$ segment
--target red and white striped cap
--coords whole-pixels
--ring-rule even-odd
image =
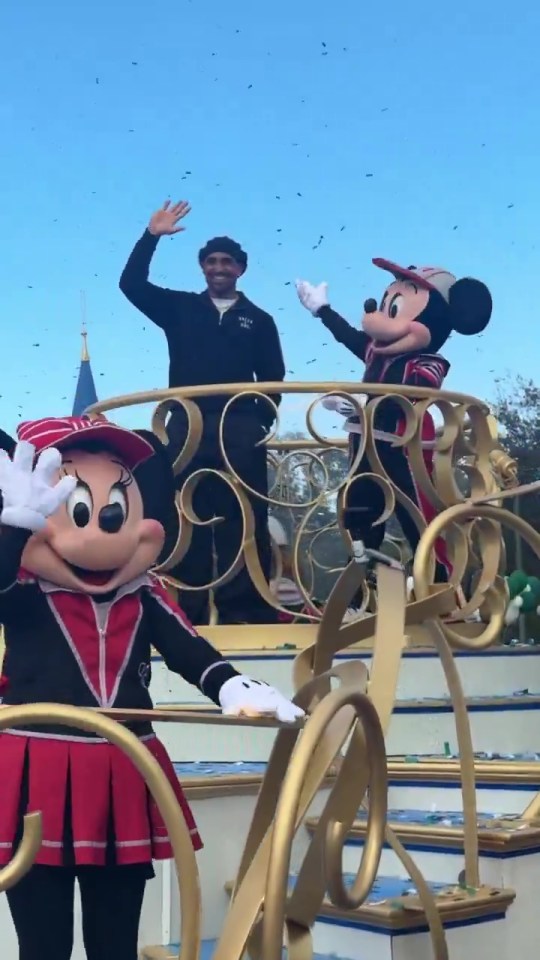
[[[100,441],[118,453],[127,468],[133,469],[155,454],[151,444],[135,433],[112,423],[101,417],[94,419],[84,417],[44,418],[39,420],[22,422],[17,429],[18,440],[31,443],[35,447],[37,454],[50,447],[60,449],[67,446],[74,446],[78,441],[93,440]]]
[[[372,262],[376,266],[393,274],[398,279],[408,279],[420,286],[430,290],[436,290],[448,303],[450,289],[457,282],[457,278],[447,270],[439,267],[422,267],[410,266],[406,268],[401,267],[393,262],[382,258],[375,258]]]

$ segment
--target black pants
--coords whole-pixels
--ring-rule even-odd
[[[373,525],[382,514],[384,509],[384,496],[380,487],[367,477],[354,482],[348,493],[344,513],[344,525],[354,540],[361,540],[368,549],[380,550],[385,534],[385,524]],[[379,441],[377,445],[377,451],[383,467],[389,478],[418,508],[422,513],[422,506],[417,492],[409,462],[403,448],[393,447],[389,442]],[[411,551],[414,555],[420,539],[420,534],[407,509],[396,500],[395,513]],[[449,571],[442,562],[436,561],[435,582],[448,582]],[[356,476],[373,472],[367,456],[363,456],[356,472]],[[352,460],[358,448],[359,437],[351,432],[350,439],[350,455]]]
[[[226,483],[217,477],[209,476],[199,481],[193,500],[194,511],[203,521],[218,516],[225,518],[211,527],[194,526],[190,548],[182,562],[169,573],[189,586],[201,586],[212,581],[230,568],[242,543],[242,517],[237,499]],[[256,445],[266,434],[255,414],[227,414],[224,430],[224,445],[232,466],[246,485],[266,496],[268,492],[266,449]],[[221,623],[272,623],[277,621],[277,614],[260,596],[252,582],[247,569],[245,565],[233,579],[215,591],[214,599]],[[203,437],[197,453],[184,472],[177,477],[178,490],[196,470],[207,468],[228,471],[221,457],[219,442],[219,415],[207,415],[204,419]],[[255,521],[255,539],[261,566],[267,582],[270,578],[271,554],[267,502],[253,495],[250,499]],[[183,591],[178,601],[193,624],[207,624],[209,615],[209,591]],[[182,448],[186,436],[186,426],[182,414],[171,417],[168,428],[173,456]]]
[[[79,882],[81,897],[84,946],[88,960],[138,960],[138,932],[147,872],[137,866],[113,867],[50,867],[37,865],[15,886],[6,893],[19,943],[19,960],[70,960],[73,948],[75,880]]]

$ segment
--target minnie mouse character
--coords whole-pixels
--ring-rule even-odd
[[[4,624],[6,649],[4,705],[52,701],[84,707],[152,708],[148,689],[152,646],[160,652],[169,668],[193,684],[229,714],[271,714],[288,723],[304,713],[269,686],[241,675],[204,639],[200,637],[151,571],[160,553],[173,510],[174,478],[164,449],[151,432],[125,430],[103,419],[80,418],[38,420],[19,425],[17,444],[8,437],[0,454],[0,621]],[[153,875],[152,860],[171,858],[172,850],[163,822],[139,772],[116,746],[79,730],[48,726],[13,729],[0,733],[0,865],[9,862],[22,834],[22,817],[33,810],[42,812],[43,842],[32,869],[7,895],[19,942],[21,960],[69,960],[72,952],[74,883],[78,879],[82,902],[84,943],[88,960],[136,960],[139,923],[146,880]],[[148,722],[128,724],[157,760],[174,790],[197,850],[203,844],[171,762]]]
[[[304,281],[296,281],[299,300],[314,316],[318,316],[338,341],[365,363],[364,382],[440,389],[451,365],[439,353],[453,331],[466,335],[479,334],[491,319],[492,303],[490,292],[482,282],[469,278],[459,279],[442,268],[411,266],[405,269],[388,260],[378,258],[373,260],[374,265],[391,273],[395,278],[386,289],[379,305],[373,298],[365,302],[361,330],[355,328],[329,306],[327,283],[314,286]],[[417,489],[405,449],[392,445],[392,439],[404,431],[404,419],[398,405],[387,399],[379,407],[375,421],[377,453],[390,479],[415,505],[428,523],[434,518],[434,508]],[[378,551],[384,536],[384,524],[373,525],[384,510],[384,498],[380,488],[367,478],[351,486],[344,515],[344,524],[353,541],[355,558],[364,563],[369,557],[368,551]],[[396,514],[412,551],[416,549],[420,534],[407,509],[396,500]],[[422,434],[426,467],[432,474],[435,427],[430,413],[423,417]],[[444,544],[441,540],[436,546],[436,580],[446,582],[451,570]],[[359,442],[359,418],[352,415],[347,422],[351,463],[357,453]],[[364,455],[357,469],[356,476],[371,472],[368,458]]]

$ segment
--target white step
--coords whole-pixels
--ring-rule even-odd
[[[219,795],[198,800],[190,797],[190,803],[205,846],[198,855],[198,860],[202,889],[204,893],[203,938],[210,939],[217,937],[221,930],[229,904],[229,898],[224,885],[236,875],[257,798],[255,791],[243,794],[239,785]],[[177,939],[180,923],[176,878],[170,870],[168,876],[164,876],[165,898],[171,901],[170,926],[170,936],[152,942],[168,942]],[[292,870],[299,868],[309,840],[307,831],[302,830],[295,841],[292,856]],[[310,809],[310,816],[319,816],[328,797],[329,789],[323,789],[317,795]]]
[[[332,921],[317,919],[313,931],[313,940],[316,950],[322,952],[335,950],[339,943],[339,952],[358,960],[433,960],[433,949],[429,933],[424,923],[417,928],[400,933],[378,930],[345,921]],[[479,920],[456,922],[445,929],[450,960],[474,957],[474,960],[504,960],[511,955],[507,953],[508,921],[505,915],[495,912]],[[525,955],[516,953],[520,958]]]
[[[242,796],[224,796],[212,804],[198,803],[194,808],[204,837],[208,837],[208,846],[199,856],[205,903],[204,934],[208,939],[217,937],[222,926],[228,905],[228,898],[224,894],[222,879],[229,864],[232,869],[228,879],[234,877],[247,824],[245,800]],[[379,926],[376,933],[369,931],[354,917],[344,921],[322,916],[317,920],[315,948],[319,953],[333,952],[339,956],[388,958],[389,945],[395,950],[405,950],[406,943],[419,940],[419,949],[424,950],[425,933],[413,936],[409,931],[389,930]],[[187,765],[177,768],[189,793],[190,774],[211,776],[217,782],[231,775],[231,765],[204,764],[194,768]],[[176,881],[173,874],[169,873],[164,899],[171,903],[170,938],[164,937],[160,942],[167,943],[174,939],[174,932],[179,930],[180,921]],[[308,847],[311,834],[303,827],[299,832],[295,843],[291,865],[292,871],[299,868]],[[250,783],[264,765],[233,765],[232,771]],[[491,935],[486,932],[488,921],[483,918],[482,935],[491,946]],[[317,798],[314,808],[322,808],[326,795],[326,791]],[[402,888],[410,885],[402,880],[398,882],[395,877],[386,880]],[[376,942],[377,950],[372,954],[371,938],[374,934],[378,938]],[[444,887],[449,884],[444,871],[440,879]],[[367,940],[360,949],[358,938],[361,934]],[[351,925],[354,929],[355,938],[349,946]],[[381,899],[380,891],[374,890],[372,899]],[[410,954],[402,952],[403,960],[408,960]],[[221,851],[218,859],[214,854],[217,847]],[[452,886],[457,879],[457,874],[451,878]],[[455,940],[460,945],[463,935]],[[334,936],[331,944],[327,936]],[[428,877],[435,874],[425,871]],[[347,847],[344,855],[349,856]],[[352,854],[357,855],[358,848]]]
[[[435,876],[444,882],[457,883],[464,866],[463,841],[463,813],[455,811],[439,811],[435,814],[417,810],[388,810],[388,821],[411,855],[424,876]],[[480,852],[480,874],[483,881],[494,886],[515,887],[508,880],[507,871],[512,863],[521,866],[526,861],[528,866],[535,861],[540,868],[540,830],[531,827],[512,814],[506,814],[506,821],[491,812],[477,814]],[[364,844],[363,826],[367,817],[361,810],[358,825],[347,839],[343,857],[343,869],[353,874],[358,868]],[[408,875],[398,856],[386,845],[382,853],[380,871],[383,875],[407,879]]]
[[[395,809],[416,809],[429,811],[450,810],[462,811],[462,797],[459,767],[456,761],[447,761],[443,755],[404,758],[389,757],[389,807]],[[478,809],[492,811],[496,816],[504,813],[521,814],[540,790],[540,761],[527,754],[517,754],[512,757],[490,760],[476,756],[476,784]]]
[[[502,822],[485,813],[478,816],[480,882],[497,888],[514,890],[516,898],[507,916],[506,925],[517,957],[529,957],[536,951],[537,931],[531,920],[537,908],[537,893],[540,883],[540,828],[507,814],[507,822]],[[425,877],[435,876],[451,884],[456,884],[464,867],[463,844],[463,815],[454,811],[439,811],[436,820],[424,811],[389,810],[387,820]],[[352,829],[343,851],[343,871],[355,874],[358,868],[363,847],[362,830]],[[381,874],[406,879],[407,874],[398,858],[390,848],[384,847],[379,868]],[[358,815],[365,826],[365,812]],[[452,830],[453,836],[448,836],[448,829]]]
[[[491,752],[495,751],[512,753],[537,750],[540,739],[540,695],[517,695],[509,698],[469,698],[467,702],[474,750],[481,752]],[[453,709],[451,700],[425,699],[418,701],[396,701],[386,743],[388,754],[442,753],[446,743],[452,752],[458,751]]]
[[[312,960],[395,960],[434,960],[428,933],[423,928],[419,933],[413,930],[398,934],[364,928],[359,924],[336,920],[317,919],[313,932],[315,952]],[[446,931],[450,957],[468,957],[474,954],[475,960],[502,960],[504,955],[501,949],[507,934],[505,916],[495,913],[478,921],[467,921],[448,927]],[[163,949],[148,948],[141,952],[141,960],[177,960],[180,944],[176,942]],[[217,940],[205,940],[202,945],[200,960],[212,960]],[[283,960],[289,955],[284,948]]]
[[[410,809],[435,813],[451,810],[458,812],[463,810],[459,769],[455,763],[447,763],[451,770],[446,780],[430,778],[429,772],[420,771],[423,764],[415,764],[415,773],[407,776],[406,780],[402,779],[402,774],[407,772],[408,764],[389,760],[389,809]],[[525,764],[517,759],[506,763],[507,778],[497,781],[487,771],[492,764],[485,761],[481,763],[482,772],[477,772],[477,809],[491,812],[496,816],[507,814],[513,816],[520,815],[540,790],[540,764]],[[198,764],[192,763],[176,763],[175,767],[182,782],[187,785],[191,782],[200,782],[200,778],[212,783],[228,783],[233,776],[238,783],[251,783],[253,791],[258,790],[258,779],[264,775],[266,764],[243,762],[236,763],[207,762]],[[402,797],[415,796],[419,802],[404,803]],[[523,770],[532,768],[537,772],[527,774],[529,781],[525,782]],[[516,773],[512,775],[511,766],[516,766]],[[399,777],[394,773],[399,768]]]
[[[498,647],[484,651],[457,651],[454,653],[466,697],[493,696],[510,696],[522,689],[540,693],[540,647]],[[403,700],[420,699],[428,694],[435,698],[447,697],[447,685],[438,655],[434,650],[412,648],[404,652],[396,699]],[[238,671],[266,681],[288,696],[293,695],[292,668],[298,650],[258,650],[224,653]],[[152,662],[152,678],[150,690],[155,703],[191,703],[208,702],[199,691],[168,670],[161,657],[155,656]],[[369,668],[372,652],[355,650],[339,654],[335,659],[336,663],[351,660],[362,660]]]
[[[156,723],[156,731],[175,760],[182,761],[196,760],[215,762],[225,757],[231,761],[267,761],[274,739],[274,730],[238,726],[233,728],[209,724],[191,725]],[[539,742],[540,716],[540,696],[518,695],[510,698],[469,699],[468,704],[474,749],[481,752],[494,752],[513,753],[536,750]],[[386,741],[387,755],[399,755],[443,753],[447,747],[452,753],[457,751],[455,721],[451,700],[436,700],[431,698],[420,701],[396,701]],[[203,705],[194,703],[176,705],[195,711],[200,710]],[[220,713],[216,707],[210,707],[211,712]],[[173,705],[156,702],[156,706]]]

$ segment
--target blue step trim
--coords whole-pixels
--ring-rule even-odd
[[[402,809],[392,808],[387,811],[387,821],[401,825],[428,827],[438,825],[446,827],[463,827],[465,822],[464,812],[454,810],[438,810],[434,812],[428,811],[418,808],[410,808]],[[520,818],[514,814],[497,814],[493,812],[482,812],[478,811],[476,816],[479,825],[487,820],[495,820],[506,819],[520,822]],[[357,821],[367,822],[368,816],[367,812],[361,808],[356,817]],[[505,828],[493,828],[503,830]]]
[[[395,787],[451,789],[461,788],[462,784],[460,779],[457,777],[453,780],[429,780],[422,777],[414,778],[412,777],[405,780],[389,778],[389,786]],[[535,793],[540,790],[540,782],[523,783],[493,782],[476,782],[476,791],[485,790],[510,791],[528,792]]]
[[[213,940],[211,941],[203,941],[201,947],[200,960],[211,960],[217,944],[218,940]],[[336,952],[331,954],[313,954],[313,960],[351,960],[351,958],[340,957]],[[178,943],[171,943],[165,948],[172,952],[179,954],[180,944]],[[283,956],[283,960],[287,960],[287,951],[284,949]]]
[[[174,767],[177,774],[183,780],[196,777],[214,778],[218,779],[235,775],[252,776],[262,776],[266,771],[267,763],[257,761],[225,762],[204,761],[194,762],[175,762]],[[455,779],[447,780],[428,779],[412,774],[405,779],[389,777],[389,785],[396,787],[423,787],[449,789],[456,789],[462,785],[457,770]],[[528,783],[494,782],[487,783],[477,782],[477,790],[498,790],[528,792],[538,792],[540,788],[540,763],[538,781]],[[388,757],[389,762],[396,758]],[[515,761],[508,762],[520,762],[518,757]]]
[[[463,853],[462,848],[449,846],[443,846],[418,842],[412,842],[406,841],[405,844],[407,851],[439,854],[451,856],[462,857]],[[536,842],[535,845],[528,848],[516,851],[483,851],[480,849],[480,857],[485,859],[504,860],[517,859],[523,857],[535,855],[540,852],[540,842]],[[345,846],[356,847],[363,847],[364,843],[363,839],[355,837],[351,837],[346,841]],[[385,843],[383,849],[391,849],[390,845]],[[482,842],[480,838],[480,847]]]
[[[401,897],[417,894],[412,880],[397,877],[377,876],[370,890],[365,902],[366,906],[378,904],[384,901],[394,901]],[[441,893],[448,890],[451,885],[447,882],[439,882],[426,880],[430,890],[435,894]],[[346,886],[351,886],[357,878],[355,874],[347,872],[342,875]],[[290,893],[294,889],[298,876],[290,875],[288,885]]]
[[[174,762],[175,773],[182,778],[191,777],[213,777],[217,778],[238,775],[253,775],[258,776],[262,775],[266,772],[267,764],[264,762],[256,762],[244,761],[236,763],[234,762],[210,762],[201,761],[197,762]]]

